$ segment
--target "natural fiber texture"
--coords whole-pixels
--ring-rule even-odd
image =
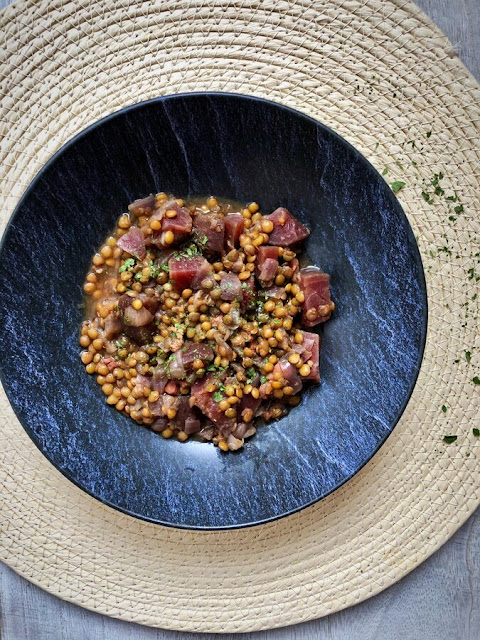
[[[246,631],[295,623],[331,613],[373,595],[401,578],[441,546],[477,507],[480,495],[479,443],[471,434],[479,419],[479,388],[471,382],[479,366],[478,300],[472,300],[478,263],[480,169],[480,89],[452,52],[448,41],[411,2],[403,0],[203,0],[143,2],[93,0],[17,2],[0,15],[2,39],[0,184],[2,229],[31,178],[60,145],[93,121],[124,106],[159,95],[193,90],[221,90],[266,97],[299,109],[330,126],[364,153],[380,171],[388,165],[387,180],[402,179],[407,183],[399,195],[418,239],[426,271],[429,302],[429,328],[424,362],[413,396],[398,426],[373,460],[351,481],[317,505],[276,523],[241,531],[200,533],[168,529],[138,521],[99,504],[67,481],[32,444],[3,395],[0,404],[1,558],[26,578],[57,595],[90,609],[127,620],[174,629],[205,631]],[[454,204],[437,195],[432,206],[421,197],[434,174],[442,171],[445,196],[456,191],[465,210],[450,221]],[[444,434],[459,435],[454,445],[442,442]]]

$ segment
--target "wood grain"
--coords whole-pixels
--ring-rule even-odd
[[[400,582],[373,598],[354,607],[325,618],[287,628],[244,635],[249,640],[311,640],[319,638],[323,640],[480,640],[480,508],[448,543],[443,546],[437,553]],[[31,584],[0,563],[0,640],[194,640],[207,634],[189,634],[157,630],[115,620],[88,611],[59,599]],[[448,36],[456,52],[473,75],[480,80],[480,0],[416,0],[418,4]],[[218,637],[224,640],[234,639],[230,633]],[[0,7],[5,6],[9,0],[0,0]]]

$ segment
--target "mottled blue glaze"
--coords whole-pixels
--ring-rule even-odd
[[[71,480],[100,500],[138,517],[179,527],[226,528],[258,523],[288,514],[322,498],[354,475],[384,442],[401,415],[417,377],[424,346],[427,311],[423,271],[415,240],[401,207],[382,178],[356,150],[323,125],[296,112],[267,101],[225,94],[193,94],[162,98],[128,108],[93,125],[60,150],[34,180],[21,201],[4,236],[0,264],[0,281],[3,299],[0,311],[1,378],[11,403],[25,429],[46,457]],[[265,212],[281,205],[291,209],[312,231],[306,247],[311,260],[330,273],[336,310],[325,327],[321,363],[322,384],[309,390],[300,406],[279,422],[261,429],[241,452],[225,454],[208,443],[167,441],[108,407],[95,380],[86,374],[79,358],[78,334],[82,316],[82,282],[92,254],[129,201],[162,189],[182,196],[214,194],[246,202],[257,199]]]

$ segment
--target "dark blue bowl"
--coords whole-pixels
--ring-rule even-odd
[[[24,428],[45,456],[67,477],[95,498],[132,515],[161,524],[190,528],[232,528],[261,523],[289,514],[321,499],[353,476],[374,454],[394,428],[411,394],[420,366],[426,334],[427,304],[422,264],[410,226],[398,202],[382,178],[358,151],[322,124],[283,106],[259,99],[227,94],[188,94],[161,98],[127,108],[94,124],[61,148],[38,174],[19,203],[3,239],[0,258],[0,282],[3,298],[0,313],[1,378],[11,403]],[[134,199],[161,189],[181,196],[213,194],[246,202],[256,200],[267,213],[282,204],[296,214],[313,231],[305,247],[313,262],[330,273],[336,310],[325,326],[321,362],[322,384],[309,390],[298,407],[280,421],[260,429],[241,452],[225,454],[208,443],[167,441],[107,406],[101,390],[79,360],[78,334],[82,316],[82,282],[92,255],[127,204]]]

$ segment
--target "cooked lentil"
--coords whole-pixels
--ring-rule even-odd
[[[95,375],[108,404],[164,436],[186,442],[192,435],[217,444],[222,451],[237,450],[255,433],[254,418],[277,419],[300,402],[299,393],[306,381],[319,382],[319,336],[304,329],[328,320],[335,304],[330,300],[328,276],[315,267],[300,268],[298,257],[300,243],[309,231],[283,207],[266,216],[255,201],[240,209],[212,197],[185,201],[160,193],[135,202],[118,219],[116,227],[94,255],[83,286],[87,301],[87,316],[80,331],[81,360],[88,374]]]

